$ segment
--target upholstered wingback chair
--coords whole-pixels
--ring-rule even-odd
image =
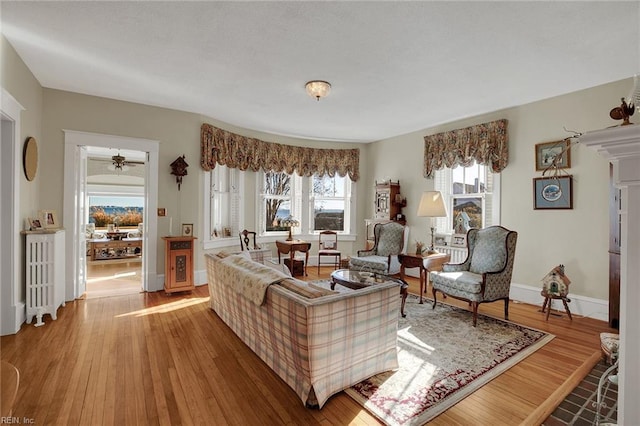
[[[377,223],[374,228],[374,246],[369,250],[359,250],[356,257],[351,257],[348,268],[356,270],[374,272],[383,274],[392,275],[400,272],[400,263],[398,259],[398,254],[406,253],[406,241],[408,234],[408,228],[396,222]]]
[[[473,311],[473,327],[477,322],[477,310],[480,303],[504,300],[505,319],[508,319],[509,294],[517,237],[517,233],[500,226],[493,226],[483,229],[470,229],[467,234],[467,242],[468,252],[466,260],[460,264],[444,264],[441,272],[431,272],[430,276],[432,284],[433,300],[433,309],[436,305],[436,293],[438,292],[469,302]]]

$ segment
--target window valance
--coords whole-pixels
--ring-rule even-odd
[[[205,123],[201,127],[201,167],[206,171],[212,170],[218,164],[242,170],[260,171],[258,170],[284,172],[291,174],[295,171],[301,176],[311,176],[315,174],[335,176],[336,172],[339,176],[348,176],[353,181],[357,181],[359,177],[359,149],[323,149],[294,146],[268,142],[235,134]]]
[[[490,166],[494,173],[500,173],[508,164],[508,141],[507,126],[509,122],[505,119],[495,121],[437,134],[424,137],[425,144],[424,157],[424,166],[423,173],[425,178],[433,177],[435,171],[447,167],[451,168],[460,165],[467,167],[475,161],[480,164]]]

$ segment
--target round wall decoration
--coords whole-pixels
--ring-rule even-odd
[[[31,181],[35,178],[37,170],[38,160],[38,149],[36,139],[30,136],[26,141],[24,147],[23,156],[23,160],[24,172],[27,180]]]

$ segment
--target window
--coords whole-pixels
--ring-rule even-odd
[[[434,185],[436,190],[442,191],[447,208],[448,218],[437,218],[437,228],[445,233],[465,234],[469,228],[481,228],[500,223],[500,207],[499,194],[500,174],[493,174],[488,167],[475,163],[467,167],[458,166],[452,169],[448,168],[436,171]]]
[[[339,232],[348,233],[350,228],[350,204],[351,180],[346,177],[341,177],[337,175],[333,177],[315,175],[309,179],[311,189],[310,210],[311,223],[313,231],[328,230],[333,230]]]
[[[240,222],[242,207],[242,201],[241,196],[244,192],[244,175],[239,170],[219,165],[211,171],[205,173],[205,195],[204,234],[207,242],[223,240],[224,245],[228,245],[228,241],[224,243],[224,239],[237,238],[240,231]]]
[[[352,191],[354,186],[348,177],[332,177],[315,175],[309,178],[302,178],[295,174],[290,175],[279,172],[268,172],[260,174],[259,180],[262,184],[258,198],[261,209],[258,226],[261,234],[285,235],[289,229],[280,225],[283,219],[290,217],[298,221],[300,225],[291,230],[295,234],[313,234],[325,229],[335,230],[343,234],[348,234],[352,228],[352,216],[351,211]]]
[[[282,225],[282,221],[287,218],[291,217],[299,221],[301,212],[300,205],[300,185],[301,181],[300,177],[295,174],[290,175],[283,172],[271,172],[261,173],[262,177],[262,187],[259,195],[261,207],[261,212],[259,222],[260,233],[265,234],[273,232],[278,233],[288,232],[289,228]]]

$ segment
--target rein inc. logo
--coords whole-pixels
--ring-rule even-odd
[[[2,416],[4,417],[0,417],[0,424],[35,424],[35,420],[34,418],[24,417],[18,417]]]

